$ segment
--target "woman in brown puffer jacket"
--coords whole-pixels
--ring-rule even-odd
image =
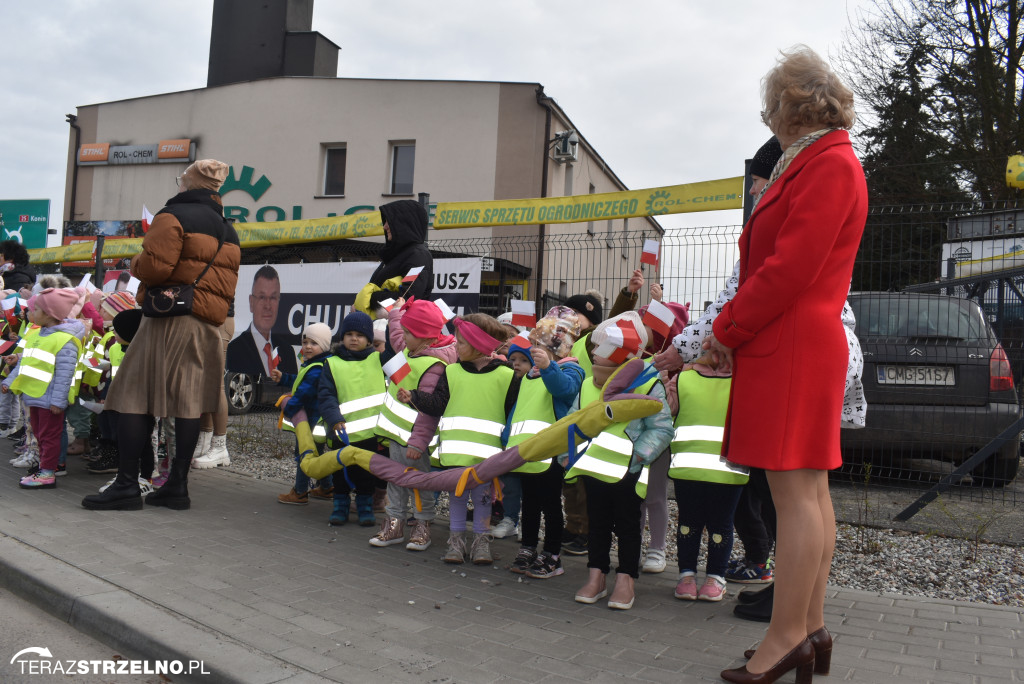
[[[83,507],[98,510],[138,510],[143,506],[139,484],[140,455],[148,446],[155,418],[175,418],[176,447],[166,485],[146,497],[146,503],[180,510],[190,508],[186,478],[199,434],[201,413],[216,411],[223,392],[224,359],[219,326],[224,322],[234,295],[240,261],[240,242],[232,225],[224,217],[219,189],[228,174],[228,165],[214,160],[200,160],[189,166],[179,179],[180,191],[156,216],[142,244],[142,252],[133,258],[130,271],[141,281],[138,298],[142,302],[145,289],[192,283],[202,275],[196,286],[191,314],[171,317],[144,317],[109,388],[104,410],[118,411],[119,470],[114,482],[101,494],[84,497]]]

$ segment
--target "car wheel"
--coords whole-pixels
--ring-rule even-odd
[[[1018,472],[1020,463],[1020,445],[1015,443],[1014,448],[1008,449],[994,455],[972,471],[972,479],[976,486],[995,487],[1002,487],[1011,483],[1015,478]]]
[[[251,375],[244,373],[228,372],[225,376],[225,391],[228,403],[228,412],[232,415],[244,414],[250,411],[255,402],[256,388],[255,383]]]

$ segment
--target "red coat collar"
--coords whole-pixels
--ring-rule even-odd
[[[782,176],[769,188],[748,219],[748,223],[763,208],[777,199],[787,183],[793,179],[805,165],[828,149],[841,145],[850,145],[849,133],[845,130],[836,130],[824,136],[798,155],[790,164]]]

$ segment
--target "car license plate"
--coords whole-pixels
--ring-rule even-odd
[[[878,384],[951,386],[955,384],[954,372],[952,367],[902,365],[878,365],[877,370]]]

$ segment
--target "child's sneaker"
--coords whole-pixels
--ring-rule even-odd
[[[701,587],[697,596],[698,600],[715,602],[720,601],[726,596],[726,583],[713,576],[708,576],[705,581],[704,585]]]
[[[475,565],[488,565],[493,563],[493,557],[490,550],[491,535],[487,533],[476,533],[472,544],[470,553],[472,561]]]
[[[15,467],[20,468],[31,468],[39,464],[38,454],[30,450],[24,453],[16,460],[11,464]]]
[[[696,578],[694,574],[688,574],[681,577],[674,591],[674,597],[683,600],[696,600],[698,596],[698,588],[696,582]]]
[[[642,567],[642,572],[647,573],[662,573],[666,568],[666,554],[664,549],[648,549]]]
[[[544,579],[558,576],[564,572],[559,558],[544,550],[535,560],[533,564],[527,569],[525,573],[528,577],[540,579]]]
[[[443,557],[443,562],[451,564],[463,564],[465,561],[466,549],[464,536],[465,532],[451,532],[447,543],[448,545],[447,551]]]
[[[369,540],[369,544],[376,547],[384,547],[402,543],[405,539],[404,529],[405,525],[404,521],[389,516],[385,516],[381,523],[381,529]]]
[[[36,473],[22,478],[19,483],[20,488],[31,489],[56,488],[56,478],[52,471],[45,474],[41,472]]]
[[[409,542],[406,545],[406,549],[412,551],[424,551],[431,545],[430,526],[430,521],[417,520],[409,538]]]
[[[278,502],[283,504],[296,505],[308,505],[308,494],[306,493],[298,494],[293,487],[288,493],[284,494],[278,495]]]
[[[773,582],[774,561],[769,558],[764,564],[751,563],[744,559],[730,560],[725,575],[726,581],[744,584],[759,584]]]
[[[525,574],[537,558],[537,553],[534,548],[525,546],[520,548],[516,557],[513,561],[510,567],[511,572],[518,574]]]
[[[516,533],[517,525],[508,517],[503,517],[500,522],[491,528],[491,535],[495,538],[499,538],[499,539],[511,536]]]

